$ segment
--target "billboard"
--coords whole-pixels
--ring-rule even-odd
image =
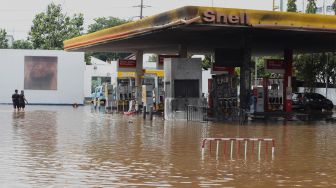
[[[49,56],[25,56],[24,59],[24,89],[27,90],[57,90],[57,65],[58,61],[57,57]]]

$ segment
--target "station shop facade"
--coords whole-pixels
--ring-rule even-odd
[[[110,28],[68,40],[64,42],[65,49],[69,51],[101,51],[130,52],[136,54],[135,80],[135,86],[141,90],[141,78],[143,74],[142,54],[149,53],[176,55],[181,59],[176,62],[184,61],[188,63],[188,57],[195,54],[206,55],[210,54],[214,56],[216,66],[225,68],[240,67],[239,84],[239,106],[244,109],[248,108],[250,96],[252,92],[251,61],[251,56],[276,55],[281,56],[282,67],[281,82],[273,80],[267,87],[273,87],[277,84],[279,88],[277,92],[283,94],[279,97],[271,97],[270,103],[282,103],[282,111],[291,112],[291,102],[292,62],[294,53],[331,52],[336,51],[336,18],[332,16],[267,11],[240,9],[231,9],[216,7],[203,7],[189,6],[162,13],[137,21]],[[171,81],[165,80],[165,85],[170,84],[176,89],[175,80]],[[175,70],[171,75],[183,73],[188,67],[184,70]],[[171,109],[175,102],[166,102],[166,105]],[[172,101],[179,99],[172,91]],[[185,101],[196,97],[192,96],[185,96]],[[169,66],[164,68],[165,73],[170,71]],[[141,103],[141,91],[137,99]]]

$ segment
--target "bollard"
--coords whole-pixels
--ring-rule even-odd
[[[261,151],[261,140],[259,140],[258,153],[258,158],[260,161]]]
[[[274,159],[275,145],[275,141],[273,139],[272,141],[272,161]]]
[[[219,140],[217,140],[216,153],[216,159],[218,159],[219,151]]]
[[[151,122],[153,119],[153,107],[150,107],[149,113],[150,117]]]
[[[232,161],[233,155],[233,139],[231,139],[231,148],[230,157]]]
[[[202,144],[201,148],[202,146],[202,160],[204,160],[205,147],[207,139],[203,139]]]
[[[246,161],[247,155],[247,145],[248,143],[246,138],[245,141],[245,146],[244,157]]]
[[[146,106],[143,106],[143,119],[146,119]]]

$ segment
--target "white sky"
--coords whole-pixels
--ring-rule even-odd
[[[32,21],[35,15],[46,10],[47,5],[52,2],[62,5],[63,11],[70,15],[77,13],[84,13],[84,24],[86,29],[89,24],[93,23],[93,19],[99,17],[105,17],[110,16],[128,19],[139,15],[140,9],[133,7],[140,4],[140,0],[52,0],[0,0],[1,5],[0,8],[0,28],[5,28],[9,35],[13,35],[15,40],[26,38],[32,24]],[[240,8],[266,10],[272,10],[273,0],[144,0],[144,5],[149,5],[152,7],[145,8],[143,14],[145,17],[176,8],[189,5],[212,6],[212,4],[217,7]],[[298,0],[298,10],[302,8],[302,0]],[[284,0],[284,6],[285,8],[288,0]],[[331,2],[333,0],[326,0],[327,2]],[[276,1],[278,5],[279,0]]]

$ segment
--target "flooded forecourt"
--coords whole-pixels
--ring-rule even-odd
[[[0,185],[6,187],[117,187],[266,187],[282,186],[287,187],[297,186],[308,187],[331,187],[336,186],[336,128],[335,123],[319,120],[310,122],[304,121],[281,121],[267,122],[261,121],[253,122],[243,126],[214,123],[189,123],[182,121],[163,121],[161,117],[157,117],[152,121],[144,120],[139,116],[126,116],[119,114],[107,114],[92,110],[90,106],[80,107],[76,109],[66,106],[29,106],[26,112],[13,113],[11,106],[3,105],[0,109],[1,136],[0,153]],[[275,159],[263,152],[260,159],[250,149],[245,160],[243,155],[234,155],[232,159],[221,150],[218,158],[207,150],[202,161],[201,156],[201,140],[206,137],[267,137],[276,139]]]

